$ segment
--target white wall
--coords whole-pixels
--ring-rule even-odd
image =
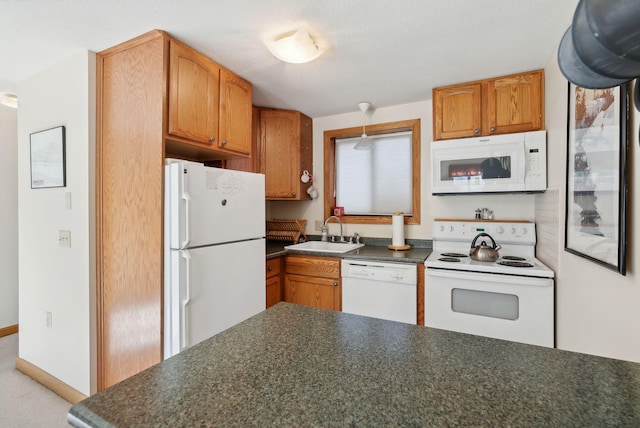
[[[21,82],[19,86],[20,104],[18,115],[18,144],[19,242],[19,321],[20,325],[19,346],[19,357],[37,366],[87,396],[94,390],[92,383],[95,353],[93,345],[95,309],[95,223],[94,219],[95,169],[95,55],[89,52],[82,52]],[[66,126],[66,168],[67,186],[62,188],[30,189],[30,134],[61,125]],[[71,249],[58,246],[58,233],[60,229],[71,231]],[[46,311],[52,312],[52,327],[48,329],[46,322]],[[67,193],[71,194],[71,210],[66,205]]]
[[[624,276],[564,251],[564,219],[566,191],[565,186],[566,178],[567,116],[568,83],[558,69],[555,53],[550,59],[545,69],[546,93],[546,124],[548,132],[549,186],[559,190],[560,197],[558,203],[558,259],[556,301],[556,339],[558,348],[568,350],[640,362],[640,260],[638,254],[640,239],[640,185],[640,154],[638,137],[640,118],[638,111],[631,107],[632,112],[629,141],[629,185],[627,220],[628,224],[627,272]]]
[[[493,210],[496,219],[518,219],[533,220],[534,212],[534,195],[499,195],[431,196],[430,163],[430,144],[432,140],[432,100],[376,109],[367,124],[384,123],[419,118],[421,122],[421,223],[417,225],[406,225],[404,236],[408,239],[432,239],[432,219],[437,218],[473,218],[475,208],[489,207]],[[351,113],[315,118],[313,122],[313,183],[322,196],[324,190],[323,179],[323,157],[324,131],[351,127],[362,126],[365,118],[359,110]],[[323,196],[313,201],[291,202],[272,201],[268,205],[268,214],[270,219],[307,219],[306,234],[320,234],[314,228],[315,221],[323,220]],[[391,225],[375,225],[347,224],[344,228],[344,234],[350,235],[357,231],[363,237],[392,238]],[[338,226],[332,221],[329,234],[337,234]]]
[[[18,324],[18,206],[17,180],[18,175],[17,158],[17,111],[8,107],[0,106],[0,195],[2,202],[0,206],[0,236],[2,240],[0,247],[0,328],[11,326]]]

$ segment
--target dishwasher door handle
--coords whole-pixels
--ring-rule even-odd
[[[359,270],[357,271],[350,271],[348,275],[345,275],[345,277],[364,278],[366,278],[370,276],[370,272],[369,271],[365,271]]]

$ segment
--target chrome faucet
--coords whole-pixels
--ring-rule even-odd
[[[343,237],[342,223],[339,217],[335,216],[332,215],[327,218],[324,223],[321,230],[321,241],[327,242],[328,238],[328,223],[332,218],[337,220],[340,226],[340,238],[342,241]]]

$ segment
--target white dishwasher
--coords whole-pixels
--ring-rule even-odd
[[[342,259],[342,312],[413,324],[417,324],[417,269],[415,264],[392,263],[354,259]]]

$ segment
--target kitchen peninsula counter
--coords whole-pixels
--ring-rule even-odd
[[[416,326],[284,303],[279,304],[179,354],[73,406],[70,411],[72,422],[78,426],[110,427],[115,426],[157,427],[216,426],[431,426],[640,426],[640,364]]]

